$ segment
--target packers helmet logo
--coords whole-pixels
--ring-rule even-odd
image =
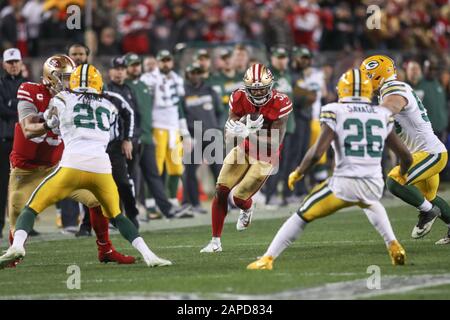
[[[365,66],[367,70],[371,70],[377,68],[379,65],[380,64],[376,61],[370,61],[365,65],[367,66]]]

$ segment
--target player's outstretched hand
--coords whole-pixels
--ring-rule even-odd
[[[256,120],[253,120],[251,119],[251,115],[247,115],[246,122],[246,126],[250,133],[255,133],[261,129],[263,127],[264,119],[263,115],[261,114]]]
[[[246,138],[249,134],[249,130],[246,125],[239,121],[236,121],[231,119],[226,122],[225,127],[228,133],[234,136],[239,137]]]
[[[299,174],[296,169],[295,171],[291,172],[288,178],[288,186],[291,191],[293,191],[295,186],[295,183],[299,181],[303,178],[303,175]]]

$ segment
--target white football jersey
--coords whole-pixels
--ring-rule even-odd
[[[426,152],[432,154],[444,152],[446,151],[445,145],[438,139],[434,133],[429,118],[428,120],[427,112],[420,99],[408,84],[397,80],[386,81],[381,87],[380,90],[379,100],[381,105],[384,98],[392,94],[400,95],[407,100],[407,104],[400,113],[394,115],[396,132],[405,144],[411,153],[420,152]]]
[[[153,93],[153,109],[152,111],[153,127],[161,129],[179,129],[179,113],[178,109],[180,101],[185,96],[184,85],[184,80],[179,75],[172,71],[166,75],[160,72],[158,68],[152,72],[143,74],[140,79],[149,87],[151,93]]]
[[[312,119],[319,120],[319,118],[321,107],[322,89],[325,85],[325,80],[323,71],[319,69],[312,68],[311,73],[303,78],[297,81],[296,85],[304,89],[314,91],[316,92],[316,99],[312,105]]]
[[[365,102],[346,102],[344,103],[331,103],[323,106],[320,116],[320,121],[326,123],[335,133],[335,138],[332,144],[335,154],[335,161],[336,165],[332,176],[340,177],[357,178],[382,178],[382,174],[381,161],[385,140],[394,127],[394,120],[391,111],[386,108],[378,106],[373,106]]]
[[[86,95],[64,91],[57,95],[50,101],[49,106],[57,108],[60,124],[59,129],[65,146],[60,164],[60,166],[72,168],[90,172],[101,173],[111,173],[111,165],[109,157],[106,151],[107,146],[110,140],[110,128],[112,124],[117,116],[117,109],[111,102],[104,98],[100,97],[88,100]]]

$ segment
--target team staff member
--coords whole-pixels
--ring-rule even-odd
[[[207,142],[203,140],[203,135],[206,130],[213,129],[219,130],[218,116],[221,106],[221,102],[219,97],[212,87],[205,84],[203,80],[203,69],[198,63],[194,63],[186,68],[186,73],[187,81],[185,84],[185,98],[183,104],[183,110],[186,117],[187,125],[191,136],[195,139],[193,145],[193,151],[185,155],[191,159],[185,159],[184,186],[184,203],[188,203],[192,205],[192,211],[195,213],[208,213],[200,205],[196,172],[203,157],[197,155],[203,155],[203,152],[208,145],[218,141]],[[219,163],[212,162],[208,163],[214,177],[214,182],[218,178],[221,167]]]
[[[3,68],[6,74],[0,78],[0,239],[2,236],[2,232],[5,222],[5,211],[7,199],[9,175],[10,168],[9,155],[12,150],[14,134],[14,128],[15,124],[18,120],[18,116],[17,105],[18,105],[17,92],[19,87],[25,80],[21,75],[22,62],[20,50],[12,48],[4,51],[3,56]]]
[[[133,91],[135,95],[137,103],[137,107],[141,116],[141,121],[140,126],[142,131],[141,138],[141,143],[142,155],[140,159],[140,165],[143,177],[159,209],[166,218],[181,217],[187,215],[188,207],[181,208],[172,204],[168,199],[165,190],[163,182],[158,172],[155,154],[155,146],[153,142],[152,127],[152,116],[153,96],[150,92],[146,84],[140,80],[142,69],[141,61],[138,54],[130,53],[125,56],[125,62],[127,66],[127,79],[125,82]]]

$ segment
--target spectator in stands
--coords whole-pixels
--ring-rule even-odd
[[[30,56],[34,57],[38,56],[40,39],[40,26],[42,22],[43,9],[43,5],[42,1],[38,0],[29,0],[25,5],[22,11],[22,16],[26,19],[27,23],[28,43],[29,52]]]
[[[119,31],[122,36],[122,52],[134,52],[138,54],[142,54],[149,53],[150,49],[150,44],[148,35],[148,31],[151,25],[150,20],[153,10],[146,0],[122,0],[121,7],[124,11],[124,13],[120,14],[118,18],[119,22]]]
[[[293,39],[291,30],[288,22],[286,18],[287,17],[284,6],[278,5],[271,10],[266,10],[264,18],[264,39],[267,50],[268,49],[276,44],[285,48],[291,48],[293,45]]]
[[[200,9],[197,5],[192,5],[187,12],[185,17],[176,23],[175,28],[173,31],[175,43],[184,42],[200,41],[204,39],[207,28],[206,27],[206,23]]]
[[[120,54],[120,50],[118,42],[116,39],[116,31],[111,27],[106,27],[101,30],[99,42],[98,46],[97,55],[102,56],[114,56]]]
[[[23,56],[28,56],[28,48],[27,44],[28,38],[27,23],[25,18],[22,14],[22,9],[24,4],[24,0],[15,0],[10,2],[11,10],[8,14],[1,18],[0,23],[0,41],[1,47],[5,49],[8,48],[15,47],[19,49]]]

